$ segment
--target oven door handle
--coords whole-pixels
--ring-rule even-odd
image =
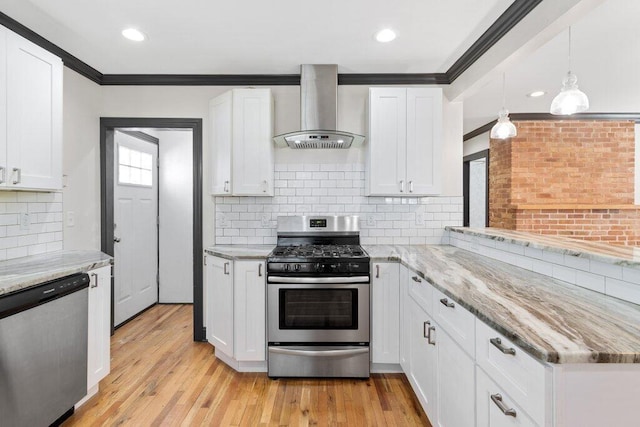
[[[268,282],[273,283],[307,284],[338,284],[361,283],[369,283],[369,276],[334,277],[295,277],[273,276],[268,276]]]
[[[269,352],[287,355],[315,357],[335,357],[348,356],[369,353],[369,347],[364,347],[336,350],[302,350],[283,347],[275,347],[269,346]]]

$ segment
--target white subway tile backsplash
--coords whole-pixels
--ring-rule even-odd
[[[596,291],[596,292],[605,293],[605,278],[604,276],[586,272],[584,271],[577,271],[576,276],[576,284],[579,286]]]
[[[636,304],[640,304],[640,286],[632,283],[607,277],[605,284],[605,290],[606,294],[611,296],[625,300]]]
[[[361,216],[361,240],[363,244],[441,244],[444,234],[443,227],[447,224],[460,226],[462,222],[462,197],[393,198],[389,197],[364,197],[364,164],[276,164],[274,183],[275,197],[216,197],[215,210],[216,224],[215,235],[217,244],[276,244],[276,218],[281,215],[315,214],[332,215],[343,215],[356,214]],[[261,212],[269,213],[271,221],[265,227],[262,222]],[[416,224],[417,213],[421,214],[422,221],[420,225]],[[222,226],[222,214],[227,226]],[[40,200],[45,203],[58,201]],[[370,217],[374,223],[367,224]]]

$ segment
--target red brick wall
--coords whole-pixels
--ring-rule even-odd
[[[517,121],[518,136],[510,140],[490,140],[490,226],[494,227],[567,236],[589,240],[598,240],[617,244],[638,245],[640,232],[640,206],[634,208],[635,126],[633,121],[582,121],[561,120],[557,121]]]
[[[549,235],[563,236],[585,240],[614,244],[640,246],[640,207],[633,209],[519,209],[515,213],[516,230]]]

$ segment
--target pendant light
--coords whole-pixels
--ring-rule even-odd
[[[498,113],[498,119],[496,124],[491,128],[490,138],[495,139],[506,139],[515,137],[517,134],[517,130],[514,124],[510,120],[508,115],[509,113],[505,106],[505,75],[503,72],[503,100],[502,109]]]
[[[571,72],[571,27],[569,27],[569,53],[568,58],[569,66],[569,70],[563,81],[561,91],[553,100],[550,109],[550,113],[556,115],[569,115],[585,111],[589,108],[589,101],[585,93],[578,89],[577,80],[577,76]]]

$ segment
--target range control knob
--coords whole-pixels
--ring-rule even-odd
[[[294,266],[294,270],[297,272],[299,272],[301,268],[300,264],[295,264]]]
[[[288,272],[288,270],[289,272],[291,268],[290,264],[285,264],[284,267],[284,271]]]

